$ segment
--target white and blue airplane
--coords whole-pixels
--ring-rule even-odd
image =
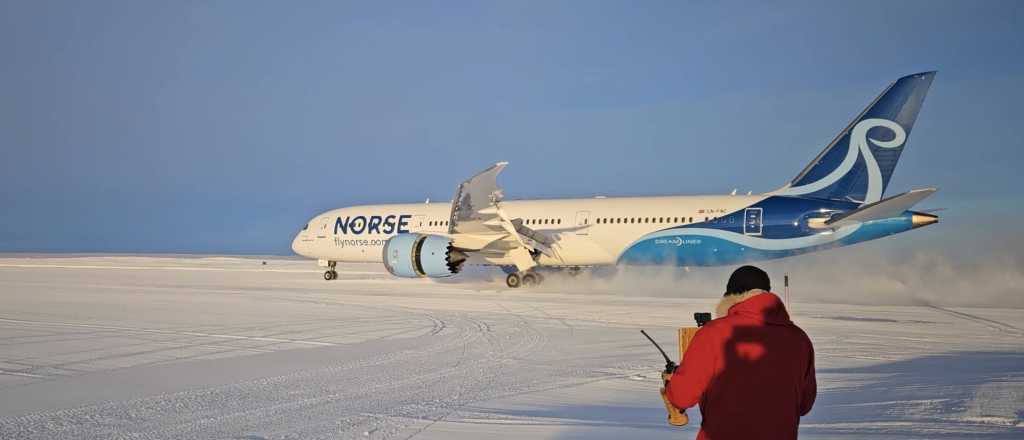
[[[510,288],[540,284],[544,268],[564,268],[575,274],[581,268],[606,265],[673,265],[681,267],[728,265],[786,257],[868,241],[936,223],[938,216],[909,209],[937,190],[931,187],[882,198],[936,72],[925,72],[902,77],[890,85],[842,130],[807,167],[781,188],[764,194],[715,196],[606,197],[538,200],[505,200],[495,180],[508,162],[499,162],[460,184],[451,203],[387,204],[349,207],[327,211],[314,217],[293,240],[292,248],[297,254],[319,260],[327,280],[337,279],[336,262],[379,262],[395,277],[447,277],[456,274],[467,264],[500,266],[507,274],[506,282]]]

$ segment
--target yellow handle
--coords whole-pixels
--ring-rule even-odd
[[[684,426],[688,424],[689,420],[685,411],[681,411],[670,403],[667,397],[667,394],[665,388],[661,388],[660,393],[663,399],[668,415],[668,424],[675,426]]]

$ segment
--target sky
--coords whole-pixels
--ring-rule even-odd
[[[1024,3],[1015,1],[698,2],[512,1],[494,2],[24,1],[0,0],[0,252],[95,252],[289,254],[291,238],[308,219],[324,210],[358,204],[449,200],[459,182],[499,160],[511,162],[499,180],[508,198],[545,198],[601,195],[702,194],[774,190],[792,178],[889,82],[912,72],[939,70],[886,194],[935,185],[941,190],[921,208],[943,208],[943,222],[886,246],[921,245],[955,251],[966,243],[980,250],[1017,243],[1023,210],[1017,171],[1024,163],[1021,123],[1024,118]]]

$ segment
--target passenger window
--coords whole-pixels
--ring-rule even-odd
[[[562,223],[561,219],[559,219],[558,218],[557,223],[560,224]]]

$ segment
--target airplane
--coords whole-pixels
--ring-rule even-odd
[[[791,256],[855,244],[934,224],[939,216],[909,209],[935,192],[936,188],[917,189],[889,197],[883,197],[936,72],[908,74],[892,83],[843,129],[797,176],[780,188],[764,194],[688,196],[608,197],[532,200],[506,200],[495,179],[509,163],[499,162],[458,185],[451,203],[386,204],[348,207],[327,211],[311,219],[293,240],[292,249],[299,255],[318,260],[326,280],[337,279],[336,262],[381,262],[393,276],[411,278],[453,276],[467,265],[499,266],[505,273],[508,288],[541,284],[544,270],[565,270],[574,275],[584,268],[611,265],[667,265],[689,267],[730,265]]]

